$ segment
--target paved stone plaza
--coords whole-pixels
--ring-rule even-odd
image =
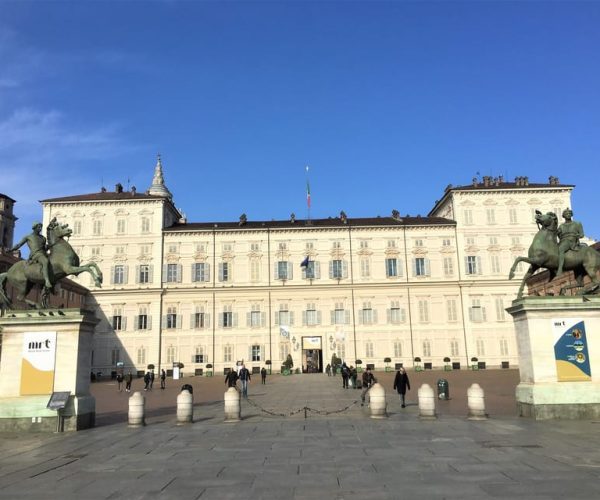
[[[406,409],[401,409],[391,383],[393,374],[377,374],[388,392],[389,419],[370,420],[367,407],[360,407],[360,391],[341,389],[341,378],[322,375],[271,376],[263,387],[258,376],[251,381],[249,401],[242,401],[243,422],[223,423],[223,378],[187,378],[182,381],[169,381],[165,392],[155,386],[147,395],[147,427],[136,429],[126,427],[128,393],[116,391],[116,382],[103,382],[92,385],[97,401],[97,428],[64,435],[50,434],[0,435],[0,498],[61,498],[294,499],[494,498],[583,499],[598,498],[600,479],[600,422],[549,421],[539,422],[514,417],[514,388],[518,380],[518,371],[488,371],[482,372],[410,372],[412,386]],[[436,421],[420,421],[416,401],[417,387],[423,382],[431,383],[442,376],[450,381],[451,401],[437,401],[439,417]],[[476,380],[486,391],[490,418],[486,421],[467,421],[465,388]],[[183,426],[175,426],[175,397],[183,382],[194,386],[195,423]],[[135,380],[134,390],[141,389],[141,380]]]

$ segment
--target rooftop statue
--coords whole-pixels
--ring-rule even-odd
[[[539,229],[533,240],[528,252],[528,257],[518,257],[514,262],[509,275],[509,279],[514,278],[516,266],[521,262],[526,262],[531,265],[524,276],[517,294],[518,299],[522,297],[524,287],[527,279],[539,269],[543,268],[548,269],[550,276],[550,281],[565,271],[573,270],[577,284],[565,286],[561,290],[562,295],[567,288],[581,287],[580,294],[591,293],[598,293],[600,289],[600,280],[597,275],[600,268],[600,252],[586,245],[579,243],[579,238],[583,237],[583,229],[581,223],[572,220],[573,212],[568,208],[562,213],[566,221],[558,227],[558,217],[552,211],[544,214],[537,210],[535,219]],[[583,279],[587,274],[593,283],[583,288]]]
[[[41,235],[42,223],[33,224],[33,232],[25,237],[10,250],[14,251],[25,244],[29,245],[30,253],[29,259],[16,262],[7,272],[0,274],[0,307],[2,311],[12,306],[11,301],[6,294],[6,283],[11,284],[16,293],[17,299],[26,303],[31,307],[44,308],[48,307],[49,294],[53,292],[55,284],[65,277],[71,275],[77,276],[83,272],[87,272],[91,274],[97,287],[102,285],[102,272],[93,261],[88,264],[80,265],[80,259],[66,239],[71,236],[72,231],[67,224],[61,224],[53,217],[47,228],[47,239]],[[42,290],[40,301],[37,303],[26,298],[34,286],[39,286]]]

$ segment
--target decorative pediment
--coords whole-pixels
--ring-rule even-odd
[[[336,248],[331,251],[331,256],[332,260],[342,260],[345,255],[344,251],[342,249]]]
[[[498,202],[496,200],[489,198],[483,202],[483,205],[488,206],[493,206],[498,205]]]
[[[140,254],[137,259],[140,262],[146,264],[151,262],[152,260],[152,256],[147,254]]]
[[[138,212],[139,215],[152,215],[153,213],[153,211],[146,208]]]
[[[105,214],[102,212],[98,210],[96,210],[90,214],[90,216],[95,218],[104,217]]]
[[[465,250],[468,253],[478,253],[480,248],[474,245],[470,245],[466,247]]]
[[[497,252],[501,251],[501,247],[497,244],[492,245],[488,246],[488,251],[493,252]]]
[[[249,259],[254,260],[259,260],[262,258],[263,254],[259,252],[253,251],[248,254]]]
[[[428,252],[426,248],[422,247],[416,247],[412,250],[412,254],[414,255],[421,256],[427,255]]]
[[[559,206],[564,203],[564,200],[558,199],[554,199],[549,202],[549,203],[554,206]]]
[[[515,206],[520,204],[517,200],[510,198],[505,203],[506,205],[511,206]]]
[[[476,203],[470,200],[466,199],[460,203],[460,206],[464,206],[462,207],[469,206],[475,206],[476,204]]]
[[[528,206],[529,205],[532,206],[540,206],[544,203],[539,199],[537,198],[533,198],[527,201]]]
[[[455,252],[455,250],[453,246],[442,246],[440,250],[441,253],[446,254],[454,254]]]
[[[72,216],[75,218],[81,217],[85,217],[85,214],[81,212],[78,210],[77,210],[73,212]]]
[[[225,251],[221,254],[221,258],[224,260],[232,260],[234,257],[234,253],[231,251]]]
[[[207,260],[207,256],[206,252],[196,252],[195,254],[194,252],[193,258],[197,261],[205,261]]]
[[[386,258],[394,258],[399,256],[400,255],[400,251],[395,247],[388,247],[390,248],[386,248],[385,253]]]
[[[114,212],[115,217],[116,216],[128,216],[129,214],[130,213],[126,210],[122,208],[118,209]]]
[[[114,255],[113,260],[113,261],[118,262],[124,262],[128,259],[127,258],[126,254],[122,253],[118,253]]]
[[[180,259],[180,258],[179,254],[172,253],[168,253],[165,257],[165,261],[168,263],[178,263]]]
[[[372,256],[373,254],[373,252],[368,248],[362,248],[357,252],[359,256]]]

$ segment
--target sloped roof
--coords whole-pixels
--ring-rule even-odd
[[[114,192],[105,191],[107,192],[102,192],[78,195],[54,198],[50,198],[41,200],[42,203],[47,202],[70,202],[93,201],[112,201],[135,200],[142,200],[146,199],[151,200],[168,199],[163,196],[153,195],[129,191],[118,192]]]

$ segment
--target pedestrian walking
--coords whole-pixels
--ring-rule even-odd
[[[393,388],[398,392],[400,399],[402,408],[405,408],[405,395],[407,390],[410,390],[410,382],[404,367],[400,367],[400,368],[397,372],[394,380],[394,384]]]
[[[365,371],[362,376],[362,385],[363,387],[361,395],[361,406],[363,406],[365,402],[367,392],[368,392],[372,385],[377,381],[371,372],[370,368],[367,367]]]
[[[350,378],[352,385],[353,388],[357,389],[357,380],[358,376],[357,374],[357,370],[355,367],[351,366],[350,369]]]
[[[331,366],[329,363],[326,367],[326,372],[328,376],[331,376]]]
[[[342,378],[343,388],[347,389],[348,387],[348,382],[350,374],[349,369],[345,362],[343,362],[342,365],[341,372]]]
[[[131,392],[132,379],[132,377],[133,379],[131,370],[129,370],[125,380],[126,380],[126,392]]]
[[[155,377],[155,375],[153,369],[150,373],[150,387],[149,385],[150,390],[152,390]]]
[[[162,390],[164,390],[166,386],[166,373],[164,369],[161,370],[160,381],[160,386]]]
[[[225,382],[228,386],[229,387],[236,387],[236,383],[238,379],[237,371],[233,368],[232,367],[228,373],[227,373],[225,378]]]
[[[262,385],[266,385],[266,381],[267,371],[265,367],[264,366],[261,370],[261,377]]]
[[[118,384],[118,391],[121,392],[122,392],[122,386],[124,378],[122,373],[119,372],[117,375],[116,379]]]
[[[242,390],[242,396],[245,398],[249,397],[248,396],[248,383],[251,379],[251,376],[249,370],[243,364],[239,372],[239,378],[241,382]]]
[[[147,371],[144,376],[144,384],[145,382],[144,390],[147,391],[150,385],[151,378],[150,373],[151,372]]]

